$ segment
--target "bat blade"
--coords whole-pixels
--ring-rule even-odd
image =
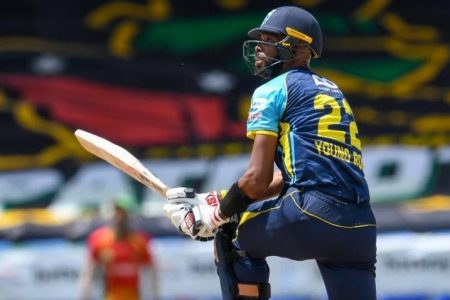
[[[159,194],[164,198],[166,198],[166,192],[168,188],[160,179],[153,174],[134,156],[128,151],[122,147],[115,144],[101,137],[83,130],[77,128],[75,135],[80,144],[89,152],[102,159],[119,169]]]

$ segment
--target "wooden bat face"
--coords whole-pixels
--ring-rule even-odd
[[[77,128],[75,135],[80,144],[89,152],[106,161],[117,168],[140,182],[154,191],[159,193],[164,198],[166,198],[166,192],[168,188],[161,180],[154,175],[134,156],[129,152],[123,148],[103,138],[83,130]]]

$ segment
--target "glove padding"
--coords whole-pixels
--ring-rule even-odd
[[[219,210],[220,210],[218,205],[212,206],[204,204],[191,206],[185,203],[177,204],[167,203],[169,204],[164,205],[164,211],[166,215],[171,221],[174,226],[187,235],[196,240],[205,241],[213,239],[218,227],[228,222],[229,218],[224,219],[220,215]]]
[[[219,226],[228,221],[221,218],[218,212],[219,199],[217,191],[206,193],[195,193],[195,189],[183,187],[178,187],[167,190],[166,194],[168,203],[164,207],[164,211],[166,215],[177,228],[184,233],[194,239],[203,241],[213,239],[218,226]]]
[[[198,205],[205,204],[213,206],[217,206],[219,204],[219,200],[218,193],[215,191],[207,193],[195,193],[195,190],[192,188],[181,187],[171,188],[171,189],[167,190],[166,194],[167,200],[169,204],[175,204],[183,203],[193,205]]]

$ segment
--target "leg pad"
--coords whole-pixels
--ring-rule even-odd
[[[246,256],[245,252],[235,249],[232,243],[232,237],[230,228],[222,228],[216,233],[215,240],[215,260],[221,286],[223,300],[248,299],[256,299],[265,300],[270,298],[269,269],[267,262],[263,259],[258,259]]]

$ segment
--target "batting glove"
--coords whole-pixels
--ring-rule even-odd
[[[228,222],[230,218],[223,218],[220,214],[219,206],[212,206],[203,204],[190,206],[186,204],[169,204],[164,205],[164,211],[167,217],[171,220],[172,224],[185,234],[196,240],[205,241],[213,239],[218,227]]]
[[[177,187],[175,188],[169,189],[166,193],[168,203],[174,204],[174,203],[178,204],[183,203],[193,205],[200,205],[204,204],[212,206],[217,206],[219,203],[219,194],[215,191],[207,193],[195,193],[195,189],[191,188],[181,187]]]

